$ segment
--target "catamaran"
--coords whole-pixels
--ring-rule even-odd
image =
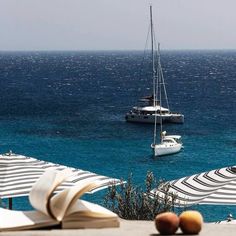
[[[162,68],[160,68],[163,79],[162,80],[161,87],[158,89],[161,90],[162,88],[165,94],[165,103],[167,107],[163,107],[160,105],[160,101],[158,101],[155,97],[154,91],[155,89],[154,78],[153,81],[153,93],[151,96],[147,96],[140,99],[139,101],[143,103],[142,105],[135,106],[127,113],[125,117],[126,121],[130,122],[149,123],[155,123],[160,124],[161,122],[180,123],[184,123],[184,115],[179,113],[170,111],[168,98],[167,95],[163,73]],[[152,24],[151,27],[151,35],[152,58],[152,63],[154,67],[154,52],[153,54],[154,47],[154,38]],[[152,14],[152,8],[150,8],[150,14]]]

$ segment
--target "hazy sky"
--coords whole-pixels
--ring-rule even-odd
[[[152,2],[155,29],[158,40],[162,43],[162,48],[169,49],[236,49],[236,0],[155,0],[151,1],[143,0],[0,0],[0,50],[109,50],[115,49],[120,50],[144,49],[149,22],[149,6]]]

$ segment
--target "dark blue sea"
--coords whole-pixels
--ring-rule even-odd
[[[193,174],[236,164],[236,51],[163,51],[162,56],[162,63],[171,110],[182,112],[185,116],[185,123],[181,125],[171,124],[165,125],[165,129],[170,133],[182,134],[184,150],[178,154],[154,159],[151,155],[150,145],[153,138],[153,125],[127,123],[124,118],[125,114],[135,105],[140,97],[152,94],[152,81],[148,69],[148,63],[143,61],[143,52],[118,51],[83,52],[0,52],[0,152],[4,153],[10,150],[16,153],[95,172],[101,174],[126,179],[132,173],[135,184],[143,185],[147,171],[152,171],[158,179],[170,180]],[[206,221],[224,220],[229,212],[236,216],[236,206],[196,206],[192,208],[202,212]],[[25,198],[19,198],[14,201],[13,207],[17,209],[23,209],[27,206]],[[100,192],[93,195],[95,201],[100,202],[105,193]]]

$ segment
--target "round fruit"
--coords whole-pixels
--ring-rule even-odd
[[[158,214],[155,219],[155,225],[157,229],[160,233],[160,234],[169,235],[173,234],[177,231],[179,224],[179,220],[178,216],[174,213],[170,212],[166,212],[164,213]]]
[[[179,217],[180,223],[180,227],[183,233],[186,234],[197,234],[201,231],[203,223],[203,218],[201,214],[197,211],[186,211],[182,213],[181,214]]]

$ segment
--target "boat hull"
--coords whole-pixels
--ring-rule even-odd
[[[127,113],[125,117],[126,121],[129,122],[143,123],[147,123],[154,124],[155,122],[155,115],[156,117],[156,123],[159,124],[160,124],[161,118],[163,123],[175,123],[180,124],[184,123],[184,115],[176,113],[171,113],[165,114],[160,116],[160,114],[155,114],[145,115],[133,113]]]
[[[165,144],[160,144],[152,145],[151,148],[152,146],[154,156],[161,156],[174,154],[180,152],[182,147],[182,144],[174,144],[176,145],[170,144],[172,145],[167,144],[163,143]]]

